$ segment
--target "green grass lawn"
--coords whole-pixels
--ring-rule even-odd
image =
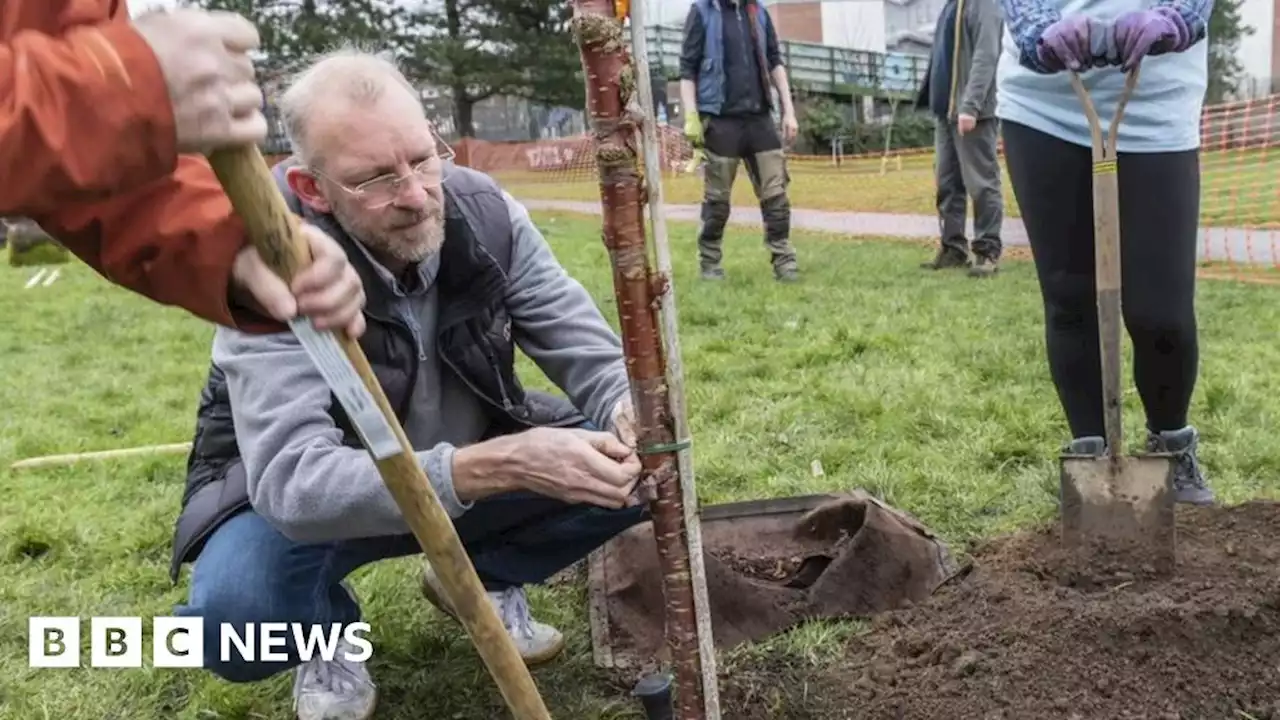
[[[889,159],[863,158],[848,160],[837,169],[829,159],[812,157],[795,158],[790,162],[791,182],[790,194],[793,207],[833,211],[935,214],[933,153],[918,153]],[[1217,227],[1280,228],[1280,152],[1251,150],[1225,151],[1207,149],[1202,158],[1201,223]],[[596,201],[599,196],[593,167],[580,167],[569,173],[498,173],[506,185],[518,197],[527,198]],[[671,173],[664,177],[664,197],[672,204],[695,204],[701,202],[703,182],[695,175]],[[740,168],[732,199],[733,204],[750,207],[757,203],[744,170]],[[1005,212],[1011,217],[1020,217],[1020,211],[1002,161]]]
[[[956,545],[1052,517],[1057,482],[1056,451],[1067,435],[1044,364],[1040,306],[1031,266],[1011,261],[994,281],[975,281],[958,274],[923,274],[916,266],[931,250],[915,244],[802,234],[795,238],[805,276],[801,285],[775,285],[757,232],[734,230],[727,241],[727,283],[696,283],[692,226],[672,224],[676,285],[699,493],[708,503],[864,488],[917,515]],[[196,670],[34,670],[27,668],[27,618],[32,615],[166,615],[185,598],[186,580],[172,588],[166,574],[172,523],[182,494],[184,457],[134,459],[49,470],[11,472],[11,461],[37,455],[187,441],[207,365],[210,327],[176,310],[163,309],[109,285],[83,266],[73,265],[52,286],[22,289],[33,270],[0,267],[0,306],[8,311],[0,341],[0,614],[0,718],[7,720],[193,720],[290,718],[290,676],[250,686],[233,686]],[[1280,496],[1280,341],[1280,296],[1273,287],[1209,281],[1201,285],[1202,371],[1192,414],[1203,433],[1203,458],[1222,502]],[[508,716],[464,632],[428,607],[418,594],[419,564],[407,558],[364,569],[353,580],[374,631],[373,672],[383,694],[378,719],[489,719]],[[640,718],[639,708],[625,695],[630,685],[592,667],[584,587],[570,583],[533,591],[534,611],[567,631],[569,652],[534,675],[556,718]],[[751,690],[775,707],[775,717],[805,717],[805,678],[820,672],[855,626],[808,626],[760,647],[729,653],[721,662],[723,695],[741,700],[755,668],[784,666],[795,681]],[[596,219],[560,214],[535,216],[562,261],[600,300],[616,324],[608,264]],[[1141,424],[1135,396],[1129,395],[1128,430],[1134,438]],[[526,363],[530,384],[547,385]],[[813,460],[820,460],[826,475],[811,474]]]

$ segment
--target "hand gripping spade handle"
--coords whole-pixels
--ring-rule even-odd
[[[490,602],[449,517],[432,488],[360,346],[344,333],[320,333],[303,317],[290,324],[355,425],[380,474],[437,575],[512,713],[519,720],[550,720],[550,716],[524,662]],[[245,225],[248,238],[269,267],[287,282],[312,260],[297,217],[289,211],[257,146],[218,150],[209,155],[210,162],[226,194]]]

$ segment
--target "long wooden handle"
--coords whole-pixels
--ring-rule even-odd
[[[433,490],[360,345],[344,333],[338,333],[341,347],[398,437],[402,452],[375,462],[381,476],[440,579],[461,620],[514,715],[519,720],[551,720],[526,665],[489,600],[448,515]],[[267,264],[287,282],[310,261],[310,253],[297,217],[290,212],[257,146],[216,151],[208,158],[232,204],[244,223],[250,241]]]
[[[1116,152],[1117,132],[1124,110],[1136,84],[1139,70],[1136,66],[1129,72],[1106,138],[1102,137],[1101,122],[1089,95],[1077,73],[1072,72],[1070,78],[1074,89],[1082,104],[1091,129],[1092,143],[1093,200],[1097,309],[1101,355],[1101,366],[1104,424],[1109,456],[1116,459],[1123,454],[1123,423],[1121,379],[1122,315],[1121,244]]]

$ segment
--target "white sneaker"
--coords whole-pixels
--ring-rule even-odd
[[[334,659],[325,663],[317,654],[296,669],[293,689],[294,707],[298,720],[369,720],[373,715],[377,702],[377,691],[364,662],[353,662],[346,659],[348,653],[354,654],[355,647],[343,638],[339,638]],[[341,585],[354,600],[358,602],[353,589],[345,580]]]
[[[373,715],[377,700],[377,691],[364,662],[350,662],[344,656],[349,652],[353,652],[357,649],[343,638],[337,642],[337,653],[334,659],[326,662],[317,655],[296,669],[294,685],[294,707],[298,720],[369,720]]]
[[[532,619],[524,587],[514,587],[501,591],[488,591],[487,595],[526,665],[535,665],[551,661],[563,650],[565,643],[563,636],[557,629]],[[457,615],[447,598],[438,577],[429,563],[424,563],[422,591],[427,600],[457,622]]]

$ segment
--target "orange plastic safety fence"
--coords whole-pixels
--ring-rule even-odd
[[[511,178],[558,183],[593,182],[597,177],[597,168],[593,154],[594,146],[591,136],[585,134],[559,139],[549,139],[527,142],[495,142],[464,138],[452,145],[458,163],[490,174]],[[665,172],[675,172],[692,157],[692,149],[682,133],[669,125],[660,125],[658,134],[660,145],[659,157],[663,160]]]
[[[1280,278],[1280,205],[1280,105],[1280,94],[1265,98],[1207,107],[1202,118],[1201,258],[1207,264],[1206,273],[1253,279],[1270,283]]]

